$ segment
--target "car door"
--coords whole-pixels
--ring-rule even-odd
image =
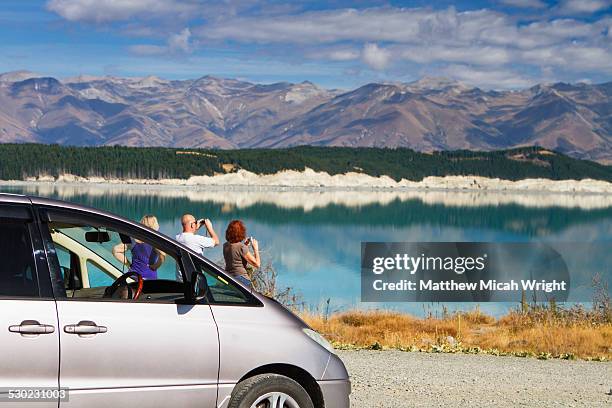
[[[177,267],[183,269],[181,250],[169,241],[135,227],[107,217],[85,213],[46,209],[44,217],[46,228],[42,228],[45,240],[53,247],[52,231],[54,236],[59,233],[77,241],[117,268],[122,268],[108,249],[117,247],[128,234],[135,241],[162,248],[165,255],[163,266],[163,277],[144,281],[143,297],[138,300],[105,298],[107,286],[89,287],[69,291],[70,296],[61,290],[56,294],[60,333],[60,386],[70,389],[69,401],[60,403],[61,407],[172,407],[216,407],[219,356],[218,333],[209,304],[188,304],[185,300],[185,283],[173,281]],[[92,229],[107,232],[112,241],[99,243],[82,239]],[[48,250],[49,264],[61,277],[58,260],[53,250]],[[88,281],[93,281],[90,273]]]
[[[31,208],[27,203],[19,204],[0,203],[0,351],[0,403],[21,401],[18,406],[47,407],[58,407],[59,335],[57,329],[57,315],[49,278],[46,272],[44,255],[39,251],[40,237],[37,227],[33,222]]]

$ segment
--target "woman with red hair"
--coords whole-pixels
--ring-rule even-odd
[[[252,238],[246,239],[246,228],[243,222],[239,220],[232,220],[229,224],[226,231],[226,241],[223,246],[223,251],[225,262],[225,269],[227,273],[234,277],[242,283],[248,286],[253,285],[247,271],[247,267],[249,264],[256,268],[260,268],[260,258],[258,245],[258,241]],[[250,252],[248,247],[250,244],[253,249],[253,253]]]

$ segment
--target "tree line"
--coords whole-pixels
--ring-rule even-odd
[[[0,144],[0,180],[18,180],[45,175],[55,177],[65,174],[87,177],[155,179],[174,178],[186,178],[199,175],[210,175],[243,169],[259,174],[272,174],[285,169],[303,170],[307,167],[332,174],[355,172],[376,176],[386,175],[396,180],[404,178],[417,181],[429,176],[462,175],[482,176],[513,180],[526,178],[573,179],[589,178],[612,181],[612,167],[589,161],[576,159],[537,146],[487,152],[466,150],[423,153],[406,148],[360,148],[303,146],[281,149],[241,149],[231,150],[109,146],[95,147],[83,147],[36,144]]]

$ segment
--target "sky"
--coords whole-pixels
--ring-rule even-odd
[[[292,2],[249,0],[206,1],[202,0],[0,0],[0,72],[26,70],[61,78],[79,75],[154,76],[170,79],[186,79],[210,75],[265,83],[310,81],[327,88],[349,89],[371,82],[410,82],[426,76],[450,78],[487,89],[520,89],[544,82],[583,82],[600,83],[612,80],[612,0],[533,0],[409,1],[339,0]]]

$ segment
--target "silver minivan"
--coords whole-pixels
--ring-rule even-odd
[[[319,408],[349,408],[350,381],[345,367],[326,340],[280,304],[236,282],[213,263],[164,235],[139,224],[106,212],[66,202],[0,193],[0,401],[20,407],[78,407]],[[144,279],[112,255],[114,247],[142,242],[165,256],[156,276]]]

